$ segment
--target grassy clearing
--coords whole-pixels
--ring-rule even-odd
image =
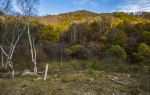
[[[43,81],[43,76],[41,79],[37,80],[37,77],[26,77],[22,78],[20,77],[12,79],[4,80],[0,80],[0,91],[1,95],[114,95],[112,94],[119,95],[149,95],[149,78],[145,76],[149,76],[147,75],[137,75],[131,74],[130,76],[126,76],[128,75],[124,73],[110,73],[102,71],[91,71],[84,71],[86,72],[73,73],[69,73],[69,72],[62,75],[53,75],[55,74],[48,76],[48,77],[47,81]],[[127,85],[120,84],[116,83],[111,80],[109,80],[109,76],[113,76],[117,77],[117,80],[123,82],[127,84]]]
[[[0,80],[0,95],[148,95],[150,94],[149,67],[150,66],[143,66],[143,68],[140,68],[142,67],[138,65],[118,64],[119,63],[113,64],[104,64],[97,60],[95,61],[90,60],[86,61],[82,61],[73,60],[66,62],[63,63],[63,71],[64,72],[60,73],[60,63],[55,61],[49,64],[49,68],[47,81],[43,81],[43,76],[36,77],[34,76],[21,77],[17,77],[13,79]],[[44,71],[45,67],[45,63],[41,64],[43,65],[39,65],[39,71]],[[122,83],[119,83],[115,81],[112,80],[115,79]]]

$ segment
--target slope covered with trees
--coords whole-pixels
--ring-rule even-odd
[[[87,94],[96,95],[104,94],[109,95],[113,94],[134,95],[149,95],[150,91],[149,84],[150,50],[150,12],[125,13],[121,12],[107,13],[94,13],[89,11],[83,10],[56,15],[36,16],[39,0],[16,0],[16,7],[20,11],[14,11],[13,8],[14,0],[0,0],[0,93],[3,95],[54,95],[58,94],[71,95]]]
[[[31,34],[35,36],[37,48],[38,50],[37,54],[39,62],[43,62],[53,60],[59,60],[62,54],[63,60],[74,59],[80,59],[97,58],[102,61],[107,59],[111,60],[120,61],[124,63],[137,63],[135,64],[143,63],[141,64],[150,63],[148,58],[150,54],[149,52],[150,38],[150,20],[148,17],[149,13],[138,13],[134,14],[130,13],[131,14],[119,12],[106,14],[98,14],[82,10],[58,15],[51,16],[37,17],[27,17],[31,18],[30,25]],[[22,56],[22,58],[16,59],[18,58],[13,59],[18,62],[23,60],[28,63],[28,53],[29,49],[27,42],[27,33],[24,33],[23,36],[19,42],[18,46],[16,48],[15,56]],[[12,27],[17,20],[17,17],[11,16],[4,16],[6,17],[0,20],[1,30],[3,30],[3,25],[7,24],[9,28]],[[8,38],[6,40],[11,39],[8,37],[12,34],[11,29],[6,34]],[[23,50],[27,52],[22,53],[18,50]],[[21,25],[22,22],[18,22]],[[7,47],[7,44],[4,46]],[[114,61],[109,61],[112,62]]]

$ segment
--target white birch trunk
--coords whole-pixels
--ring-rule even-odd
[[[34,74],[38,75],[37,74],[38,72],[37,68],[36,64],[37,66],[36,57],[36,48],[34,44],[35,43],[35,39],[33,37],[33,40],[31,40],[31,36],[30,32],[29,23],[28,24],[28,36],[30,47],[31,54],[33,65],[34,63]]]
[[[15,76],[15,72],[13,68],[12,73],[12,78],[16,77]]]
[[[22,36],[23,32],[25,29],[25,27],[22,32],[21,30],[21,32],[17,38],[17,39],[14,44],[12,43],[9,44],[11,45],[10,48],[11,46],[10,50],[7,60],[6,65],[6,70],[7,68],[8,63],[10,67],[12,66],[14,65],[10,63],[13,63],[11,62],[13,54],[14,54],[14,51],[18,42],[19,41],[21,36]],[[14,67],[12,67],[12,68],[13,68]]]
[[[60,60],[61,62],[60,66],[61,64],[61,71],[62,73],[63,62],[62,49],[62,41],[61,44],[61,48],[60,46],[61,51],[60,51],[61,53],[60,58],[61,56]]]
[[[77,38],[77,26],[75,26],[77,25],[73,26],[73,41],[75,42]]]
[[[2,53],[1,52],[2,55],[1,56],[2,64],[2,68],[4,68],[4,54],[2,50],[1,49]]]
[[[37,67],[34,62],[34,73],[36,76],[38,72],[37,71]]]
[[[5,69],[7,69],[8,65],[9,65],[12,70],[12,76],[14,79],[14,71],[13,62],[11,61],[15,50],[16,46],[22,35],[26,27],[25,26],[23,30],[18,32],[16,41],[14,38],[14,35],[12,37],[12,41],[10,43],[10,47],[8,55],[3,48],[1,44],[0,47],[2,51],[4,55],[5,53],[5,55],[7,59],[6,63],[5,64]],[[2,57],[3,61],[4,63],[4,60]],[[13,27],[15,28],[17,27]],[[14,31],[12,32],[14,33]],[[16,29],[14,29],[14,30],[15,30]]]

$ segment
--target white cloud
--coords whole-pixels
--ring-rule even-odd
[[[150,0],[125,0],[125,2],[118,6],[118,11],[129,12],[142,12],[140,11],[150,12]]]

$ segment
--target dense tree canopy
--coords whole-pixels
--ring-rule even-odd
[[[61,53],[64,57],[71,58],[101,58],[106,57],[109,55],[116,57],[120,58],[124,63],[125,61],[138,63],[142,60],[146,60],[149,56],[148,52],[150,52],[148,48],[150,44],[150,21],[147,17],[148,14],[146,14],[146,17],[142,16],[139,14],[115,13],[105,14],[99,14],[93,13],[86,11],[78,11],[76,12],[62,14],[55,16],[34,17],[30,17],[30,27],[31,33],[36,39],[37,46],[39,55],[43,55],[43,57],[38,57],[40,61],[52,60],[54,58],[59,58]],[[23,22],[25,21],[19,19],[18,17],[12,16],[5,16],[5,23],[3,18],[1,18],[0,22],[1,34],[3,34],[3,28],[6,24],[8,28],[7,33],[8,38],[4,40],[10,39],[12,34],[11,30],[13,30],[14,23],[18,24],[21,29]],[[29,51],[29,46],[27,42],[27,32],[24,32],[23,36],[19,42],[18,48],[15,55],[22,55],[27,56],[26,53],[19,54],[19,50],[25,50]],[[7,47],[8,43],[4,45]],[[146,44],[140,44],[144,42]],[[149,62],[148,60],[144,62]],[[27,59],[28,61],[28,56]],[[109,50],[109,54],[108,53]]]

